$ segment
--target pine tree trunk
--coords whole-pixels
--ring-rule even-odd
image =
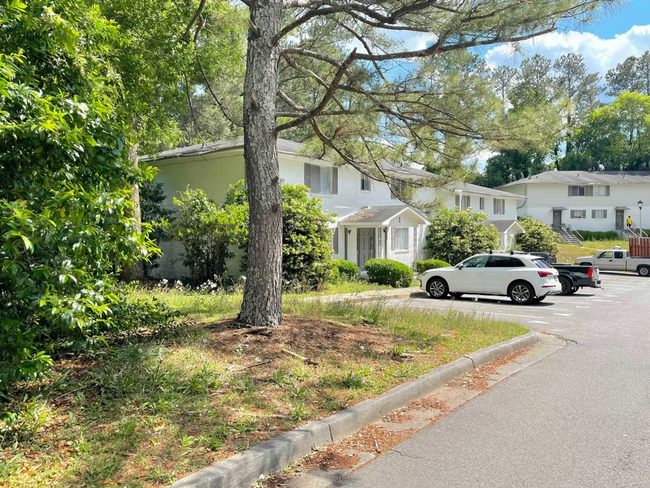
[[[248,268],[241,311],[239,317],[241,322],[255,326],[278,327],[282,321],[282,209],[275,127],[275,103],[278,84],[278,71],[279,49],[275,39],[281,28],[282,0],[251,0],[250,5],[251,24],[248,37],[247,63],[244,90],[244,151],[246,180],[250,211],[249,219]]]
[[[124,267],[122,274],[122,280],[129,282],[142,280],[145,278],[144,263],[142,260],[138,260],[138,261],[130,265]],[[137,184],[132,187],[133,192],[132,197],[134,206],[133,207],[133,218],[135,222],[136,231],[138,235],[140,234],[142,229],[141,220],[141,210],[139,188]],[[129,159],[134,168],[138,168],[138,147],[136,143],[129,146]]]

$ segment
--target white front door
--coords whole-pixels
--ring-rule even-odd
[[[467,293],[484,293],[484,288],[485,266],[489,256],[478,256],[462,262],[463,267],[454,272],[452,292]]]

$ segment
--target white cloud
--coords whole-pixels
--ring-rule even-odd
[[[565,33],[554,32],[520,43],[519,48],[524,50],[522,54],[518,54],[512,44],[505,44],[489,49],[485,55],[486,60],[492,67],[500,65],[518,66],[523,58],[535,54],[541,54],[553,60],[565,54],[570,53],[582,54],[590,71],[598,72],[602,75],[629,56],[639,56],[645,51],[650,49],[650,25],[634,26],[625,33],[616,35],[613,39],[602,39],[592,33],[572,31]]]

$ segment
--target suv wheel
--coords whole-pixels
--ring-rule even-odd
[[[526,305],[532,303],[535,298],[535,292],[533,288],[530,284],[523,282],[516,282],[510,287],[508,295],[514,303],[522,305]]]
[[[432,298],[439,299],[445,298],[448,293],[448,287],[446,283],[443,279],[439,278],[432,278],[427,285],[427,290],[429,294]]]

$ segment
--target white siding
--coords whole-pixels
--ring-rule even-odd
[[[640,200],[645,202],[643,210],[643,227],[650,227],[650,212],[647,207],[650,206],[650,184],[610,184],[610,196],[595,196],[589,197],[581,196],[568,196],[568,184],[523,184],[505,188],[510,192],[525,195],[529,198],[519,212],[519,216],[530,216],[549,225],[553,223],[552,207],[563,207],[567,209],[562,212],[562,223],[577,230],[602,231],[615,231],[616,206],[625,206],[631,210],[625,210],[625,219],[630,214],[636,227],[640,221],[640,211],[636,203]],[[586,210],[586,219],[571,219],[571,210]],[[592,210],[607,210],[607,219],[592,219]]]

